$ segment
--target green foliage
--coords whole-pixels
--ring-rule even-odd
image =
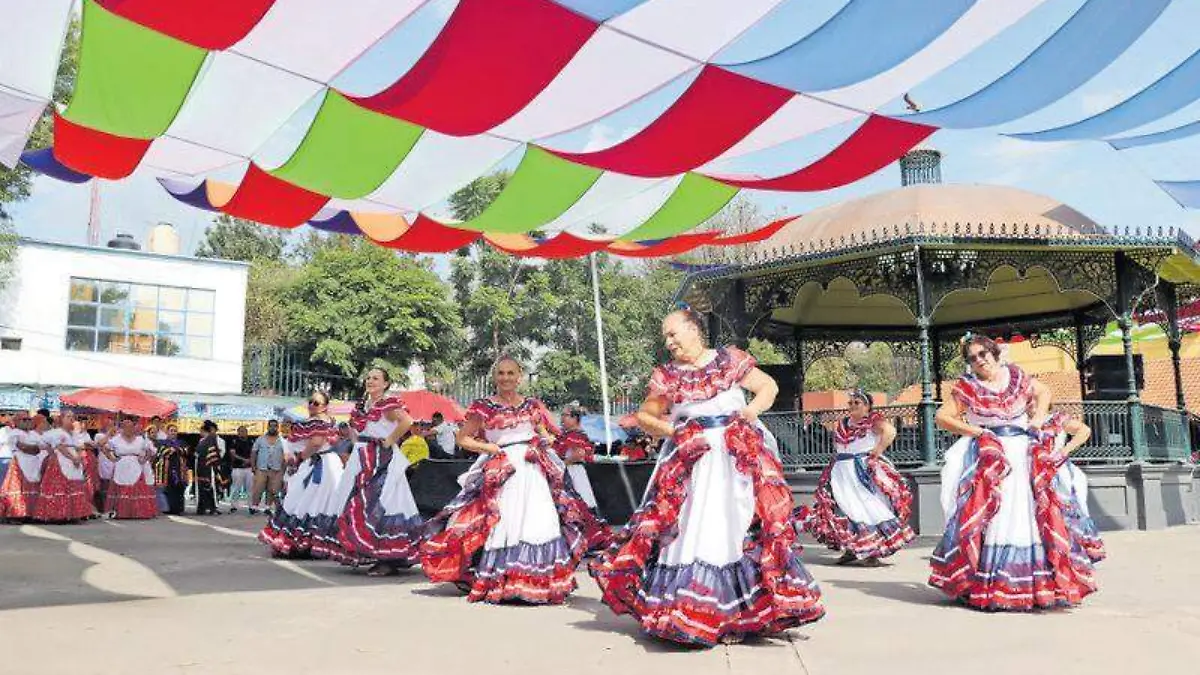
[[[475,179],[471,183],[455,192],[448,200],[454,217],[461,221],[473,219],[485,210],[495,199],[507,184],[510,174],[504,170],[493,174]]]
[[[69,101],[74,85],[78,69],[80,25],[78,19],[73,19],[69,25],[57,72],[53,94],[53,103],[64,105]],[[32,179],[32,170],[20,163],[16,168],[12,169],[0,166],[0,219],[8,217],[6,205],[25,200],[30,196]],[[35,126],[30,138],[29,146],[33,148],[43,148],[52,144],[53,117],[52,112],[54,107],[52,103],[43,114]]]
[[[444,284],[427,264],[359,239],[342,246],[321,247],[306,265],[297,269],[295,278],[283,294],[291,344],[311,356],[312,366],[342,376],[358,376],[368,367],[383,366],[399,378],[409,363],[417,359],[436,368],[453,367],[461,322]]]
[[[298,270],[279,261],[260,258],[253,261],[249,270],[246,301],[245,326],[245,343],[249,345],[286,345],[288,333],[288,315],[286,306],[282,300],[298,275]]]
[[[197,248],[195,255],[202,258],[216,258],[248,262],[260,260],[275,262],[282,261],[286,244],[283,232],[277,229],[263,226],[250,221],[222,214],[214,218],[213,224],[206,228],[203,240]]]
[[[810,365],[806,365],[805,378],[805,391],[815,392],[820,391],[843,390],[848,389],[854,381],[854,376],[846,359],[837,357],[832,357],[819,360]]]
[[[0,215],[0,291],[4,288],[10,280],[14,272],[17,249],[17,236],[10,222]]]
[[[777,365],[790,363],[791,359],[777,346],[769,341],[755,338],[752,338],[748,346],[748,352],[757,360],[760,365]]]

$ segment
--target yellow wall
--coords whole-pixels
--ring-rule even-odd
[[[1075,364],[1069,355],[1054,347],[1033,348],[1028,341],[1007,345],[1007,356],[1008,360],[1019,365],[1031,375],[1075,370]],[[1170,354],[1166,339],[1156,339],[1138,340],[1134,342],[1134,352],[1142,355],[1146,361],[1166,360],[1170,358]],[[1200,334],[1189,334],[1184,336],[1181,351],[1181,359],[1200,358]],[[1100,345],[1091,353],[1099,355],[1121,354],[1122,350],[1119,345]]]

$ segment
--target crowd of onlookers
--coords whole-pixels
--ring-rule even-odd
[[[267,421],[265,433],[253,438],[245,425],[237,427],[234,434],[221,435],[215,422],[204,420],[199,434],[180,433],[177,423],[156,417],[144,421],[107,414],[73,420],[74,434],[71,449],[85,464],[97,467],[90,491],[94,517],[104,513],[115,461],[109,446],[124,424],[133,424],[150,449],[144,461],[153,472],[153,484],[160,513],[182,514],[190,496],[198,515],[217,515],[222,502],[230,512],[244,511],[252,515],[274,506],[283,490],[286,475],[295,468],[296,460],[286,444],[287,422]],[[471,454],[456,445],[457,426],[436,412],[429,422],[417,421],[398,444],[411,465],[425,459],[475,459]],[[21,443],[32,443],[59,425],[60,419],[44,408],[31,415],[23,411],[0,415],[0,483],[4,479]],[[657,443],[645,435],[637,434],[613,446],[611,454],[629,461],[653,460]],[[352,452],[355,437],[348,424],[342,421],[333,450],[346,459]]]

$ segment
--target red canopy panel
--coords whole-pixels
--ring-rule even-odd
[[[413,252],[430,253],[448,253],[473,243],[481,236],[480,232],[464,230],[444,225],[420,213],[408,230],[394,241],[376,241],[380,246]]]
[[[367,108],[450,135],[466,136],[484,133],[519,112],[552,81],[597,29],[597,24],[548,0],[462,0],[430,48],[405,75],[379,94],[353,100]]]
[[[195,46],[211,50],[223,50],[229,48],[246,36],[273,5],[276,0],[96,0],[99,4],[109,11],[141,25]]]
[[[555,152],[559,157],[587,165],[636,176],[661,177],[687,172],[713,160],[734,146],[769,118],[794,96],[793,92],[711,66],[705,66],[700,75],[676,102],[646,128],[626,141],[604,150],[582,153]]]
[[[251,163],[245,176],[229,202],[219,207],[221,211],[230,215],[278,227],[293,228],[308,222],[330,200],[327,196],[309,191],[273,176]]]
[[[872,114],[847,140],[819,160],[795,172],[778,177],[741,179],[732,177],[712,177],[727,184],[741,188],[800,192],[832,189],[860,180],[897,160],[936,131],[935,127],[907,122]]]
[[[76,172],[112,180],[124,178],[133,173],[150,147],[152,140],[121,137],[76,124],[55,113],[53,132],[53,156],[59,163]]]

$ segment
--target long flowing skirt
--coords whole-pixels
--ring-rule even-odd
[[[324,453],[303,463],[287,480],[286,494],[280,506],[272,515],[267,524],[259,534],[259,540],[271,548],[278,555],[296,557],[312,554],[314,536],[331,537],[337,516],[336,512],[331,512],[331,505],[343,472],[342,460],[335,453]]]
[[[31,520],[48,523],[69,522],[87,518],[94,513],[87,493],[85,476],[81,467],[75,467],[53,453],[45,461],[39,488],[39,495],[35,505],[29,516]],[[68,463],[69,467],[63,468],[62,463]]]
[[[798,509],[798,525],[829,548],[853,554],[858,559],[885,558],[899,550],[916,536],[907,522],[911,511],[912,496],[902,476],[886,460],[861,454],[839,454],[825,469],[819,479],[812,507]]]
[[[39,482],[28,478],[20,456],[14,456],[0,486],[0,519],[22,520],[29,517],[36,507],[39,491]],[[23,461],[29,465],[36,461],[36,456],[31,456]]]
[[[118,519],[149,519],[157,517],[158,511],[152,473],[147,465],[143,465],[135,456],[124,456],[118,460],[114,469],[114,477],[109,483],[106,499],[106,511],[110,512]]]
[[[576,587],[574,575],[587,545],[583,530],[589,514],[585,503],[565,488],[563,466],[539,440],[535,444],[517,444],[506,447],[503,454],[482,456],[459,480],[464,489],[429,523],[432,536],[422,545],[422,569],[432,582],[451,582],[469,586],[468,600],[496,603],[511,600],[540,604],[561,604]]]
[[[346,564],[358,564],[373,561],[389,562],[406,566],[418,563],[420,546],[423,537],[424,525],[406,477],[407,459],[393,447],[382,448],[379,442],[373,440],[357,449],[359,467],[354,476],[355,484],[336,523],[337,545],[334,557]]]
[[[671,451],[661,456],[642,504],[608,550],[589,569],[602,590],[603,600],[617,613],[634,615],[647,633],[667,640],[710,646],[726,638],[773,633],[819,620],[824,614],[819,588],[802,564],[792,521],[793,500],[778,458],[767,449],[760,430],[736,418],[728,426],[705,429],[693,420],[676,434]]]
[[[948,519],[945,533],[932,554],[930,584],[971,607],[989,610],[1024,610],[1074,605],[1096,590],[1092,563],[1103,556],[1103,546],[1069,480],[1070,471],[1053,452],[1052,441],[1032,441],[1029,436],[1001,430],[1001,436],[987,435],[980,439],[959,439],[947,453],[942,475],[942,501]]]

